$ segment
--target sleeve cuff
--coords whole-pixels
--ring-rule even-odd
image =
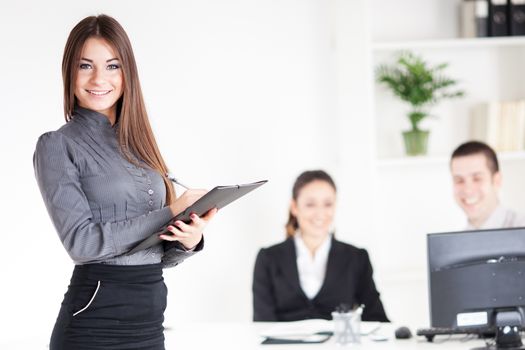
[[[167,241],[163,242],[164,246],[164,253],[163,257],[162,262],[164,268],[174,267],[182,262],[187,258],[192,256],[203,249],[204,245],[204,235],[200,242],[191,250],[185,249],[181,243],[177,241]]]

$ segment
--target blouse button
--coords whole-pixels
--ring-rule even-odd
[[[155,192],[151,189],[149,189],[148,192],[149,195],[151,195]]]
[[[153,205],[153,201],[151,200],[147,203],[151,206]]]

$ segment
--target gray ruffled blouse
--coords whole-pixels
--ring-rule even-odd
[[[123,265],[153,264],[163,262],[165,267],[173,266],[202,249],[202,241],[193,252],[187,251],[178,243],[166,242],[131,255],[125,255],[128,251],[147,237],[156,232],[172,218],[171,209],[165,205],[166,189],[161,175],[142,163],[138,166],[127,161],[121,153],[118,144],[116,127],[111,125],[107,117],[97,112],[77,107],[74,112],[71,120],[56,131],[44,133],[38,140],[33,160],[36,178],[47,209],[62,243],[75,264],[101,263]]]

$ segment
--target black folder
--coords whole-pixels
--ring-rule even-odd
[[[199,216],[203,215],[213,208],[221,209],[227,205],[257,188],[267,182],[269,180],[263,180],[257,182],[239,185],[219,186],[215,187],[198,200],[192,205],[176,216],[160,230],[144,240],[127,253],[129,255],[141,250],[146,249],[164,241],[158,237],[161,234],[171,234],[166,228],[178,220],[188,223],[191,222],[190,216],[193,212]]]
[[[281,337],[265,337],[261,344],[266,345],[291,344],[310,344],[323,343],[327,341],[333,334],[333,332],[320,332],[298,336],[294,336],[288,337],[285,336]]]
[[[516,36],[525,35],[525,0],[509,0],[509,13],[510,35]]]
[[[490,36],[505,36],[509,35],[509,24],[508,7],[507,0],[489,0],[489,32]]]

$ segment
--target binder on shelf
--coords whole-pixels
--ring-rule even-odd
[[[508,7],[507,0],[489,0],[489,36],[508,36],[509,32]]]
[[[525,100],[517,100],[519,101],[499,102],[493,102],[481,104],[472,108],[471,117],[471,137],[485,142],[492,146],[496,151],[518,151],[525,150]]]
[[[488,23],[489,5],[488,0],[464,0],[461,5],[461,36],[464,38],[487,37],[489,35],[488,30]]]
[[[525,35],[525,0],[509,0],[509,23],[510,35],[516,36]]]
[[[498,107],[497,103],[493,102],[491,103],[487,103],[476,105],[471,109],[470,126],[472,139],[483,141],[495,148],[498,141],[499,128],[498,117]]]

